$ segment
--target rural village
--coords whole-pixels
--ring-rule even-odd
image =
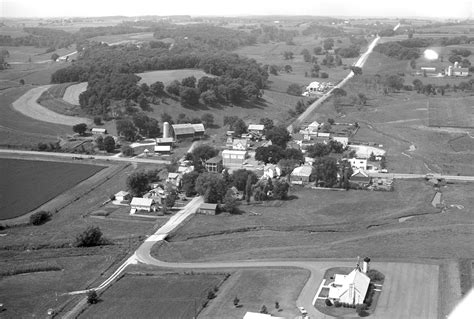
[[[0,318],[321,318],[469,318],[473,310],[474,212],[474,60],[474,19],[383,18],[312,16],[228,16],[150,15],[71,18],[0,18],[0,165]]]

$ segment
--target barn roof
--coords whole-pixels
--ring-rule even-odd
[[[195,132],[205,132],[205,128],[203,124],[202,123],[198,123],[196,124],[191,124]]]
[[[133,197],[133,198],[130,204],[132,206],[151,206],[154,202],[154,200],[150,198],[145,198]]]
[[[194,134],[195,130],[192,124],[188,123],[184,123],[186,124],[173,124],[172,127],[175,134],[176,135],[181,135]]]
[[[291,176],[300,176],[309,177],[312,173],[312,166],[304,165],[302,166],[296,167],[291,174]]]
[[[252,130],[263,131],[264,129],[264,125],[258,124],[251,124],[248,126],[248,130]]]

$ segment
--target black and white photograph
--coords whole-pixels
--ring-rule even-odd
[[[269,1],[165,0],[0,0],[0,319],[47,318],[82,319],[316,319],[356,318],[391,319],[474,319],[474,0],[433,1],[329,0]]]

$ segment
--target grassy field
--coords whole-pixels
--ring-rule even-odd
[[[299,313],[295,306],[296,300],[309,276],[308,271],[300,269],[281,269],[271,268],[269,269],[251,269],[239,270],[232,274],[231,276],[221,288],[216,299],[200,314],[200,318],[218,319],[222,318],[239,319],[243,317],[247,311],[254,312],[259,312],[262,306],[265,305],[270,313],[275,316],[290,318],[295,318]],[[234,307],[233,300],[237,296],[240,301],[240,307]],[[280,311],[274,308],[277,300],[280,306]]]
[[[384,257],[432,257],[474,255],[465,238],[473,238],[472,226],[466,223],[467,213],[447,216],[429,205],[435,191],[429,185],[418,181],[396,181],[394,192],[386,192],[302,190],[292,192],[298,199],[280,202],[269,202],[264,206],[242,205],[241,209],[259,214],[203,216],[197,215],[180,230],[174,237],[170,238],[170,244],[154,249],[153,254],[162,260],[232,260],[257,258],[310,257],[331,257],[361,255]],[[408,221],[400,224],[399,217],[416,216]]]
[[[80,106],[71,104],[65,101],[63,97],[68,88],[73,83],[66,83],[53,86],[43,93],[37,101],[40,104],[50,110],[57,113],[70,116],[87,116]]]
[[[433,99],[428,100],[428,120],[430,126],[457,127],[474,128],[474,97],[451,97],[453,98]]]
[[[103,167],[90,165],[37,161],[28,161],[8,159],[0,159],[0,168],[3,173],[0,185],[0,191],[2,198],[0,208],[0,219],[3,220],[17,217],[27,213],[46,202],[85,179],[103,169]],[[25,200],[26,193],[28,199]]]
[[[141,73],[136,74],[141,77],[139,84],[145,83],[150,85],[158,81],[162,82],[166,85],[175,80],[181,80],[186,77],[194,76],[198,79],[204,76],[213,76],[208,74],[203,71],[198,69],[179,69],[175,70],[167,70],[153,71]]]
[[[36,264],[54,261],[61,270],[45,272],[32,272],[10,276],[1,276],[0,281],[0,298],[6,310],[2,312],[2,318],[25,318],[34,316],[41,317],[46,316],[48,308],[59,309],[69,303],[72,297],[63,294],[84,287],[98,276],[98,270],[109,267],[117,254],[119,249],[113,247],[97,250],[94,253],[90,250],[86,252],[75,249],[63,249],[62,256],[48,254],[36,251],[15,255],[11,254],[7,255],[2,251],[2,261],[0,265],[0,269],[15,267],[19,264],[24,265],[29,264],[34,268]]]
[[[199,312],[202,307],[203,302],[207,300],[207,293],[220,285],[225,277],[224,275],[198,274],[187,275],[171,274],[151,276],[141,275],[129,275],[127,274],[119,280],[111,287],[101,294],[102,301],[97,304],[90,306],[83,312],[79,318],[130,318],[139,315],[140,318],[190,318],[195,316]]]
[[[101,36],[95,37],[90,39],[90,41],[103,42],[110,44],[119,43],[142,41],[149,41],[158,40],[153,37],[153,32],[143,32],[141,33],[125,34],[111,35]]]

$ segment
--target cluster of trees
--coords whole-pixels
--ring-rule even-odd
[[[399,42],[391,42],[381,43],[377,45],[374,49],[374,51],[381,53],[390,57],[395,58],[401,60],[406,60],[417,59],[420,55],[418,48],[414,47],[408,47],[404,46]]]
[[[60,48],[67,48],[76,41],[76,37],[72,34],[63,30],[49,28],[31,27],[22,29],[29,34],[24,36],[18,37],[12,37],[8,35],[0,35],[0,46],[30,46],[39,47],[54,48],[54,50]]]
[[[150,138],[155,138],[160,136],[160,130],[159,123],[156,119],[149,117],[143,112],[140,112],[130,117],[122,119],[117,120],[116,123],[117,133],[121,136],[126,140],[132,142],[137,140],[139,136],[142,136]]]
[[[155,29],[154,34],[154,38],[158,39],[169,38],[173,38],[175,41],[175,46],[184,46],[197,48],[208,51],[213,50],[233,50],[241,46],[256,44],[256,35],[248,33],[218,26],[207,24],[197,24],[181,25],[169,24]]]
[[[318,143],[315,144],[308,147],[307,152],[308,156],[315,158],[322,157],[326,156],[332,153],[336,153],[340,154],[344,152],[345,148],[344,148],[343,144],[333,140],[330,140],[328,144]]]
[[[296,30],[289,30],[277,27],[273,25],[260,24],[260,28],[254,29],[251,31],[251,35],[255,36],[258,42],[264,43],[268,43],[270,41],[285,42],[289,45],[293,45],[293,38],[299,35],[299,32]]]
[[[276,164],[280,163],[280,161],[285,160],[289,160],[293,161],[298,164],[303,163],[304,159],[302,152],[298,149],[290,148],[285,149],[280,146],[276,145],[268,145],[270,146],[260,147],[256,148],[255,159],[257,160],[265,163],[265,164],[269,163]],[[285,162],[285,167],[293,163]]]
[[[342,27],[335,27],[323,25],[317,22],[311,24],[305,29],[302,32],[303,35],[311,35],[313,34],[320,37],[335,37],[342,36],[346,35]]]
[[[358,45],[352,44],[351,46],[342,48],[337,48],[335,51],[336,54],[343,58],[354,58],[359,56],[360,52],[360,46]]]

